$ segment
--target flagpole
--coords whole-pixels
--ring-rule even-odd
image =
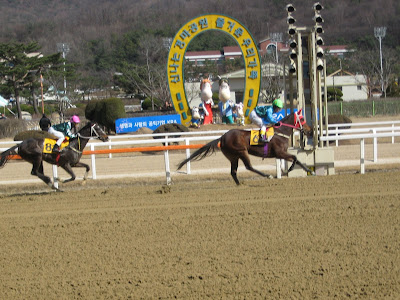
[[[40,75],[40,77],[41,91],[42,107],[42,114],[44,114],[44,104],[43,89],[43,78],[41,73]]]

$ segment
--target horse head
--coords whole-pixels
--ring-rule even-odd
[[[294,113],[294,126],[305,133],[308,137],[312,137],[313,135],[313,130],[306,122],[302,114],[302,109],[300,109],[300,110]]]
[[[103,142],[107,142],[108,140],[108,136],[104,131],[99,125],[100,124],[95,123],[93,124],[92,125],[91,134],[89,135],[94,136],[95,136],[100,140]],[[92,134],[93,132],[94,134],[94,135]]]
[[[90,123],[90,135],[91,137],[95,137],[99,139],[104,142],[108,141],[109,140],[108,136],[100,126],[96,123]]]

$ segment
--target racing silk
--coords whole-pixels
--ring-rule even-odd
[[[72,133],[71,128],[72,130],[72,126],[70,121],[67,122],[58,124],[51,126],[57,131],[59,131],[63,133],[64,135],[69,137],[72,138],[76,137],[76,134]]]
[[[262,118],[264,123],[267,124],[273,124],[277,123],[277,120],[275,116],[274,115],[273,107],[271,106],[259,106],[255,108],[256,114],[261,118]]]

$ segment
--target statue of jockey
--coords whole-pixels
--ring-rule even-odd
[[[234,124],[234,122],[232,114],[232,107],[234,106],[234,102],[230,99],[230,88],[227,79],[220,79],[219,82],[220,87],[219,88],[219,98],[220,102],[218,104],[223,124]]]

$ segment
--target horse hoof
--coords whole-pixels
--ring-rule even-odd
[[[273,179],[274,178],[271,174],[270,176],[269,174],[268,179]]]
[[[313,171],[311,171],[310,174],[312,176],[316,176],[316,173]]]

